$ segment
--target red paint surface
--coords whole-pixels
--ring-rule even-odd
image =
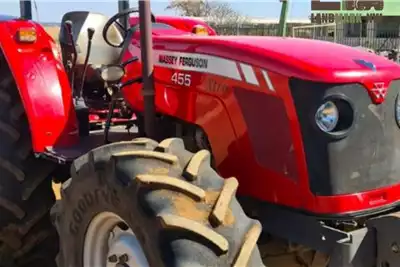
[[[294,76],[302,79],[333,83],[361,83],[369,90],[374,82],[383,82],[388,85],[392,80],[400,77],[400,67],[386,59],[343,46],[324,42],[271,37],[202,37],[154,36],[154,49],[213,55],[252,65],[261,86],[257,87],[241,81],[232,80],[214,75],[187,71],[178,71],[192,74],[192,86],[188,88],[172,84],[171,79],[174,70],[156,66],[154,72],[156,83],[156,106],[158,111],[200,126],[206,131],[221,174],[225,177],[236,176],[240,182],[239,193],[274,203],[321,214],[337,214],[365,210],[390,204],[400,200],[400,185],[349,195],[326,197],[320,197],[313,195],[309,188],[308,176],[299,124],[288,86],[288,78]],[[272,160],[278,158],[282,159],[281,164],[293,171],[295,177],[290,177],[283,171],[275,171],[263,167],[255,159],[249,136],[249,130],[232,89],[236,87],[242,90],[257,91],[262,94],[271,94],[262,78],[260,68],[267,70],[276,90],[276,96],[284,102],[285,110],[290,129],[290,140],[284,140],[292,142],[293,150],[289,156],[288,151],[265,151],[265,158]],[[141,85],[126,87],[123,92],[129,102],[135,109],[143,110],[143,99],[140,91]],[[228,90],[221,94],[208,92],[206,79],[211,78],[222,84],[228,85]],[[352,60],[360,58],[373,62],[377,68],[376,72],[357,64]],[[125,59],[140,55],[138,40],[133,40],[130,52],[125,55]],[[264,117],[272,117],[269,126],[279,125],[278,121],[273,122],[273,114],[265,114],[261,108],[259,112],[260,128]],[[128,73],[135,73],[134,77],[141,74],[140,63],[128,65]]]
[[[60,59],[55,57],[52,51],[56,47],[54,42],[41,26],[31,21],[13,20],[0,22],[0,47],[2,50],[17,84],[30,125],[32,135],[33,149],[37,152],[43,152],[46,146],[51,146],[55,144],[64,145],[71,145],[78,142],[77,127],[71,95],[71,90],[66,73]],[[17,30],[21,27],[32,27],[36,29],[37,33],[37,41],[32,44],[25,43],[23,44],[16,42],[15,37]]]
[[[173,27],[182,31],[188,32],[192,32],[193,28],[198,25],[202,26],[206,28],[208,32],[208,35],[211,36],[216,35],[216,31],[213,28],[203,21],[199,19],[187,17],[165,16],[156,16],[156,22],[158,23],[162,23],[167,24]],[[130,23],[131,25],[135,25],[139,23],[139,21],[138,17],[131,17],[130,19]]]

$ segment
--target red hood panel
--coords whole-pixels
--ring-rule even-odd
[[[392,81],[400,78],[400,65],[381,56],[350,47],[334,43],[308,39],[272,37],[238,36],[213,36],[203,37],[165,36],[155,37],[155,49],[183,52],[206,54],[232,60],[237,62],[241,62],[289,77],[294,77],[305,80],[329,83],[362,83],[370,93],[376,103],[380,103],[383,99],[387,89]],[[375,96],[374,92],[380,94]]]
[[[187,37],[179,37],[165,36],[156,41],[165,49],[169,47],[175,51],[180,44],[185,44],[191,47],[193,52],[208,54],[243,62],[269,70],[290,77],[295,77],[309,80],[325,82],[340,83],[358,82],[362,83],[379,81],[387,83],[394,79],[400,79],[400,65],[383,57],[346,46],[330,42],[306,39],[294,38],[247,36],[229,36]],[[376,71],[368,67],[372,63]],[[367,64],[356,63],[360,60]]]
[[[306,64],[314,65],[314,67],[328,69],[333,71],[337,70],[342,71],[364,71],[369,69],[357,63],[353,60],[361,59],[373,63],[378,70],[390,68],[400,70],[400,67],[395,63],[383,57],[347,46],[325,41],[295,38],[265,37],[224,37],[220,36],[220,39],[238,42],[265,49],[267,53],[276,56],[281,56],[291,58],[302,61]]]

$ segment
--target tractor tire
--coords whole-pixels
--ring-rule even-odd
[[[169,267],[199,266],[214,267],[262,267],[263,265],[256,243],[261,231],[261,223],[247,217],[235,197],[238,184],[236,178],[222,179],[210,166],[210,154],[206,149],[194,154],[185,150],[182,139],[170,138],[159,143],[146,138],[139,138],[132,141],[115,143],[97,148],[75,161],[71,168],[71,178],[62,186],[61,199],[54,207],[54,218],[60,237],[60,248],[59,266],[89,267],[98,266],[140,266]],[[118,251],[114,250],[115,246],[120,246]],[[128,242],[136,245],[127,246]]]
[[[54,204],[55,200],[51,184],[51,174],[55,168],[55,164],[33,157],[29,126],[19,94],[11,74],[7,76],[1,69],[2,76],[0,80],[0,267],[28,267],[56,266],[55,259],[58,252],[58,239],[56,230],[52,224],[49,211]]]

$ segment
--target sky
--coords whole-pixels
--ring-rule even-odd
[[[64,0],[36,0],[36,4],[38,12],[33,8],[33,13],[34,19],[40,22],[59,22],[63,14],[69,11],[88,10],[105,14],[110,16],[116,13],[118,7],[117,0],[72,0],[68,1]],[[240,0],[223,0],[230,4],[232,8],[244,15],[253,18],[274,19],[278,18],[280,14],[281,4],[279,0],[250,0],[246,1]],[[311,0],[290,0],[288,19],[306,19],[310,14]],[[19,15],[19,0],[0,0],[0,14]],[[152,12],[156,15],[175,15],[174,11],[164,9],[168,6],[168,0],[151,0],[151,4]],[[131,6],[137,6],[137,1],[131,0],[130,3]]]

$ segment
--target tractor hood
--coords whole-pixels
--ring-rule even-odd
[[[269,37],[265,38],[250,38],[242,39],[241,41],[251,46],[255,46],[263,49],[267,57],[284,60],[293,67],[302,68],[310,72],[321,76],[321,78],[339,80],[342,78],[345,80],[354,78],[357,82],[364,78],[380,77],[380,78],[392,76],[398,78],[400,77],[400,66],[396,63],[378,55],[343,45],[325,41],[295,38],[286,38]]]
[[[289,77],[294,77],[323,82],[363,82],[364,79],[371,80],[391,80],[400,78],[400,65],[381,56],[349,47],[344,45],[323,41],[295,38],[269,37],[237,36],[211,36],[197,39],[195,43],[200,43],[207,44],[208,49],[202,49],[204,53],[215,53],[216,50],[211,48],[209,45],[216,46],[220,45],[224,48],[219,50],[219,54],[223,53],[224,57],[231,58],[237,60],[264,67],[271,71],[283,74]]]
[[[325,41],[295,38],[290,38],[264,37],[262,38],[248,38],[240,39],[239,42],[253,46],[263,48],[268,56],[277,57],[277,56],[294,61],[299,61],[306,65],[312,66],[316,68],[334,71],[372,71],[372,69],[367,68],[365,64],[360,64],[359,60],[374,64],[377,70],[383,70],[389,68],[394,69],[392,68],[400,69],[397,64],[381,56],[347,46]]]

